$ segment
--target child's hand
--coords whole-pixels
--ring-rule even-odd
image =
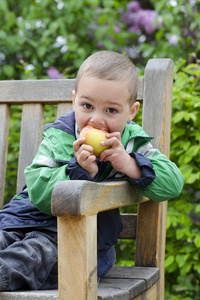
[[[134,179],[138,179],[138,181],[141,177],[141,173],[140,170],[137,165],[134,158],[133,158],[125,151],[124,147],[121,142],[121,136],[120,132],[112,132],[114,133],[109,133],[105,136],[109,139],[100,143],[102,146],[106,146],[110,145],[112,147],[111,148],[104,150],[101,154],[99,158],[99,161],[110,161],[112,165],[113,168],[117,171],[125,174],[130,177]]]
[[[96,161],[96,157],[97,156],[93,155],[93,148],[90,146],[82,143],[84,143],[86,139],[87,138],[83,137],[76,140],[73,144],[74,153],[78,163],[81,167],[87,171],[92,178],[94,178],[98,171],[98,167]]]

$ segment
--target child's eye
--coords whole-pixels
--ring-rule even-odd
[[[107,112],[111,113],[112,114],[117,113],[117,110],[113,108],[109,108],[108,110],[107,108]]]
[[[87,103],[86,103],[82,105],[84,106],[83,107],[88,110],[91,109],[92,109],[92,105],[91,105]]]

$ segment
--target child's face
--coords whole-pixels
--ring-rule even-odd
[[[125,126],[125,124],[133,119],[139,108],[139,103],[135,102],[130,108],[129,98],[130,98],[129,94],[128,89],[125,83],[117,81],[100,79],[93,77],[88,76],[84,76],[80,79],[77,92],[73,91],[73,103],[77,125],[79,130],[80,130],[87,125],[90,125],[96,128],[100,129],[104,129],[110,132],[122,132]]]

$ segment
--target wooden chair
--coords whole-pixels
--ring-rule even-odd
[[[56,183],[52,196],[52,213],[58,217],[59,291],[30,291],[0,292],[0,299],[32,299],[89,300],[100,299],[108,300],[113,299],[164,300],[164,263],[167,202],[156,203],[143,198],[133,186],[124,181],[110,181],[99,183],[84,181],[65,181]],[[0,81],[0,199],[2,207],[5,183],[8,141],[10,110],[11,105],[23,105],[21,125],[20,147],[18,167],[17,192],[20,191],[25,182],[23,171],[26,166],[30,164],[35,155],[42,138],[44,104],[57,104],[58,117],[72,108],[71,95],[74,86],[75,80],[62,79],[64,80]],[[143,128],[150,136],[154,136],[153,145],[169,157],[170,143],[171,117],[172,87],[173,83],[173,61],[169,59],[151,59],[147,64],[144,77],[139,80],[138,100],[143,101]],[[138,203],[137,215],[122,215],[124,228],[120,238],[136,238],[135,267],[114,266],[101,281],[97,288],[97,230],[96,221],[98,212]]]

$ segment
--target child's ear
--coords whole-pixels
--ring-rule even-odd
[[[75,90],[73,90],[72,92],[72,96],[73,106],[75,103]]]
[[[132,121],[137,113],[140,107],[140,103],[138,102],[134,102],[132,106],[131,105],[130,114],[128,120],[128,122]]]

